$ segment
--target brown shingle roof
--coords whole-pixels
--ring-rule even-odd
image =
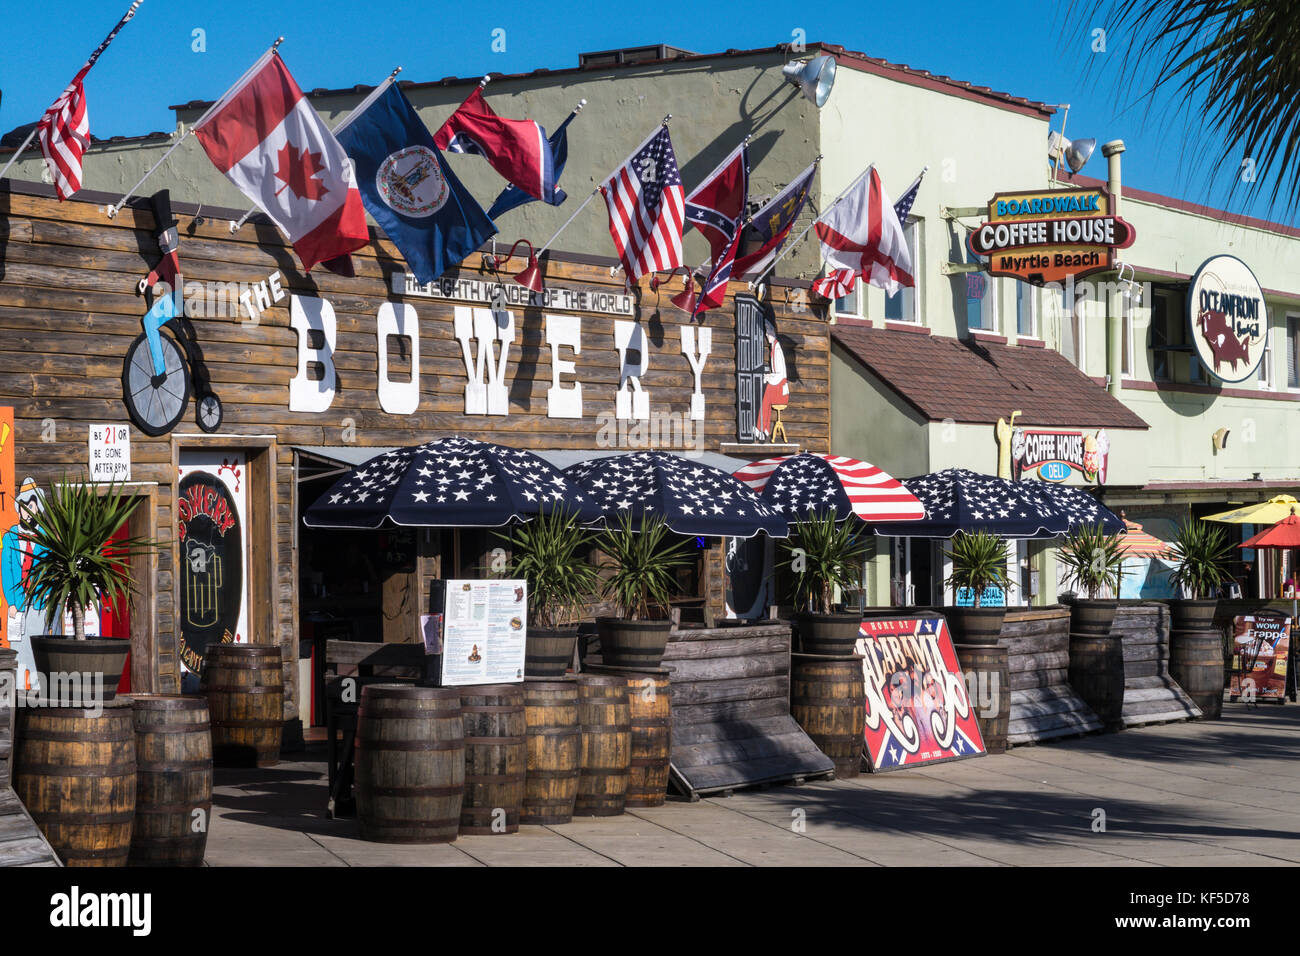
[[[994,423],[1017,409],[1022,412],[1018,424],[1057,427],[1148,428],[1148,424],[1056,351],[1045,348],[1019,347],[863,327],[835,326],[831,338],[923,416],[932,421],[950,420],[966,423]]]

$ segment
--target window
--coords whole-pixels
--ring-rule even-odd
[[[1038,295],[1036,287],[1024,282],[1016,282],[1017,337],[1037,338],[1037,304]]]
[[[1271,317],[1265,309],[1265,324],[1264,347],[1256,374],[1257,384],[1260,389],[1273,389],[1273,339],[1271,325]]]
[[[1157,382],[1192,384],[1208,384],[1208,377],[1195,351],[1195,347],[1189,340],[1187,326],[1182,307],[1184,294],[1182,289],[1156,287],[1151,307],[1151,327],[1149,335],[1153,380]]]
[[[996,332],[998,327],[996,297],[997,283],[986,271],[965,273],[966,312],[967,328],[973,331],[981,331]],[[976,256],[967,246],[966,257],[968,264],[988,265],[988,258]]]
[[[855,319],[860,320],[865,318],[864,299],[862,284],[859,280],[855,280],[853,289],[848,295],[835,300],[834,308],[837,319]]]
[[[1061,307],[1062,313],[1061,346],[1062,353],[1077,367],[1086,371],[1086,335],[1087,297],[1084,291],[1068,285],[1061,288]],[[1071,293],[1075,296],[1071,302]]]
[[[1287,371],[1287,389],[1300,389],[1300,316],[1288,315],[1286,319],[1286,349]]]
[[[1121,377],[1126,378],[1134,377],[1135,360],[1133,327],[1134,323],[1133,315],[1135,304],[1128,296],[1121,294],[1120,300],[1121,314],[1121,347]]]
[[[915,286],[901,289],[898,293],[885,297],[885,320],[920,324],[921,318],[919,303],[918,290]],[[909,217],[904,227],[905,235],[912,261],[912,272],[915,282],[919,285],[921,273],[920,250],[919,238],[921,226],[919,219]]]

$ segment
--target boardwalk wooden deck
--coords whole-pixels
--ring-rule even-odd
[[[0,649],[0,866],[60,866],[58,858],[11,787],[11,775],[14,754],[13,717],[14,677],[16,665],[16,653],[8,649]]]

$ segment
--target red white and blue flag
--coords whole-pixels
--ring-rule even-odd
[[[681,245],[685,218],[685,195],[667,126],[663,126],[637,150],[599,187],[608,207],[609,228],[628,281],[634,281],[646,273],[671,271],[683,265]]]
[[[874,167],[814,224],[814,228],[821,242],[828,273],[812,283],[813,290],[827,299],[837,299],[848,295],[859,278],[893,295],[903,288],[913,286],[911,255],[901,221],[883,188],[878,173]]]
[[[732,266],[732,275],[743,278],[760,276],[768,269],[778,254],[809,196],[818,165],[815,161],[771,200],[758,210],[742,230],[739,252]]]
[[[212,162],[287,235],[307,272],[316,264],[347,255],[370,242],[364,208],[343,148],[296,84],[277,52],[269,51],[193,131]]]
[[[710,243],[712,254],[710,270],[695,310],[696,314],[722,305],[733,270],[748,194],[749,159],[746,145],[742,144],[715,169],[686,199],[686,227],[695,226]]]
[[[562,198],[556,196],[556,171],[552,144],[548,140],[546,130],[534,121],[505,119],[498,116],[484,100],[481,87],[477,87],[434,135],[435,145],[441,150],[483,156],[494,169],[510,183],[534,198],[557,206]]]

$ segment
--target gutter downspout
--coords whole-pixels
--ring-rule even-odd
[[[1122,355],[1124,318],[1123,313],[1125,297],[1116,291],[1108,295],[1106,350],[1107,391],[1114,396],[1119,396],[1122,391]],[[1106,143],[1102,147],[1102,152],[1108,162],[1108,175],[1107,186],[1111,199],[1111,215],[1119,217],[1122,197],[1121,156],[1126,147],[1122,140],[1117,139]]]

